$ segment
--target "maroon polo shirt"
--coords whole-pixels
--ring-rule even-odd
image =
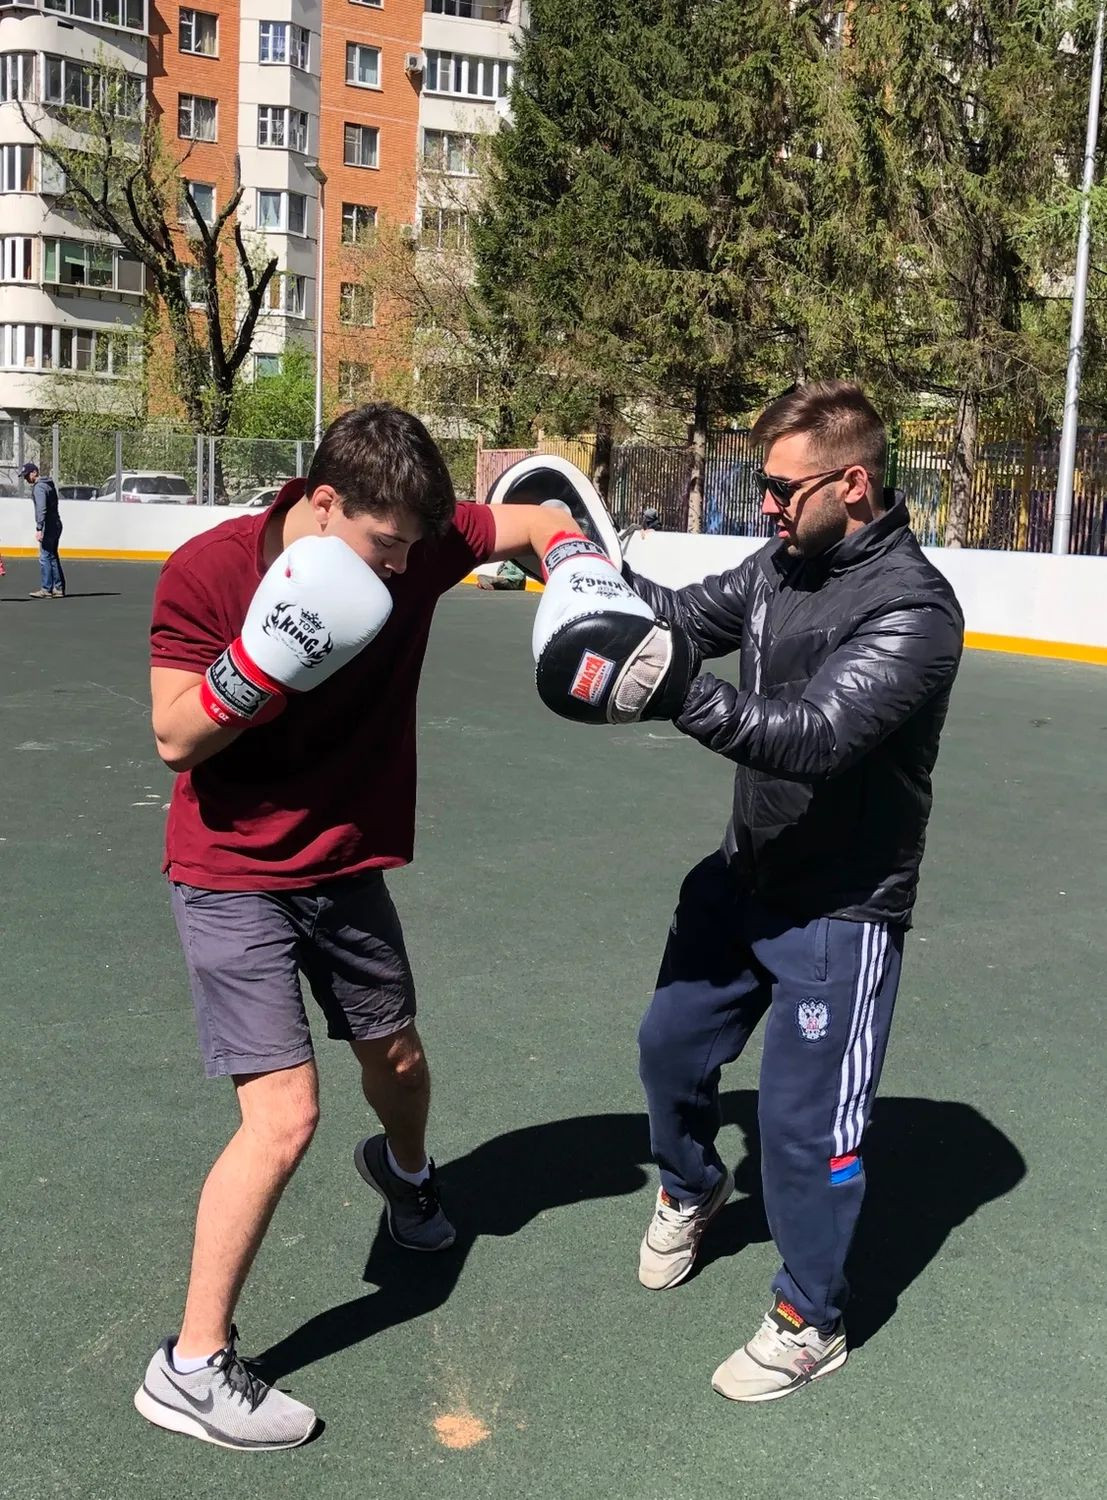
[[[388,582],[394,609],[379,635],[354,659],[309,693],[290,696],[286,710],[270,724],[244,732],[235,742],[175,781],[167,824],[165,869],[173,880],[215,890],[291,890],[364,870],[400,866],[413,858],[416,793],[416,695],[432,617],[439,597],[492,554],[495,517],[487,506],[460,503],[444,539],[419,541],[410,549],[406,571]],[[151,665],[203,673],[239,633],[265,567],[261,548],[267,520],[303,495],[302,479],[284,486],[270,511],[228,520],[181,546],[165,564],[156,590],[151,631]]]

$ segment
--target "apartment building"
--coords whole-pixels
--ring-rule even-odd
[[[140,346],[130,336],[141,315],[144,298],[144,267],[58,206],[64,183],[56,167],[41,151],[26,120],[47,121],[57,107],[90,107],[105,83],[105,70],[117,70],[128,77],[126,112],[138,123],[146,103],[149,18],[144,0],[0,0],[0,420],[48,405],[59,373],[87,376],[87,402],[110,405],[111,383],[128,373]]]
[[[111,383],[125,373],[137,344],[117,335],[135,327],[143,308],[143,268],[55,205],[60,185],[23,120],[18,102],[48,118],[51,103],[80,107],[99,62],[134,73],[136,107],[153,111],[197,206],[211,220],[242,183],[238,220],[255,255],[279,262],[253,342],[250,375],[271,373],[291,343],[314,348],[317,317],[322,317],[326,379],[353,400],[372,380],[377,310],[361,288],[344,278],[345,250],[380,218],[405,227],[426,254],[465,244],[465,213],[476,172],[475,137],[495,127],[506,103],[515,38],[525,18],[525,0],[203,0],[191,7],[150,0],[0,0],[0,423],[23,420],[46,403],[50,376],[60,368],[81,374],[82,405],[111,408]],[[190,265],[191,214],[181,215],[178,249],[185,285],[199,307],[204,291]],[[358,358],[343,358],[353,339]]]

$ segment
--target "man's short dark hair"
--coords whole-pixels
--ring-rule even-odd
[[[368,514],[381,517],[402,511],[414,517],[427,537],[445,534],[455,510],[456,497],[451,476],[437,445],[419,418],[388,403],[379,402],[355,408],[338,417],[327,429],[313,458],[306,478],[305,493],[309,496],[323,484],[334,488],[347,515]]]
[[[815,382],[798,387],[771,402],[756,420],[750,436],[767,450],[778,439],[795,434],[804,434],[810,439],[817,460],[828,469],[853,463],[863,466],[870,475],[872,492],[877,504],[881,504],[887,449],[886,430],[882,419],[860,387],[854,383],[837,380]]]

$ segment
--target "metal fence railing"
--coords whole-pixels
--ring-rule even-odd
[[[1051,551],[1059,439],[1057,435],[1015,435],[987,424],[981,429],[968,510],[965,545],[975,548],[1041,552]],[[924,545],[943,545],[951,494],[951,459],[956,429],[951,421],[904,422],[894,437],[894,483],[908,498],[914,529]],[[1107,434],[1085,429],[1078,434],[1070,553],[1107,556]]]
[[[280,440],[215,437],[165,429],[98,431],[56,424],[51,426],[0,424],[0,492],[18,493],[20,470],[30,460],[55,479],[65,500],[128,499],[152,503],[239,505],[296,475],[305,473],[315,449],[311,440]]]
[[[192,504],[244,504],[308,469],[314,450],[313,441],[214,437],[162,428],[98,431],[62,424],[39,426],[0,422],[0,494],[21,494],[20,468],[31,459],[56,480],[66,499],[117,498]],[[1042,552],[1051,551],[1058,450],[1057,435],[1012,432],[992,423],[982,424],[966,523],[965,545],[977,548]],[[615,445],[610,460],[608,503],[617,527],[639,526],[645,511],[654,510],[662,530],[687,530],[693,459],[687,446]],[[950,504],[954,422],[947,418],[905,421],[893,433],[889,479],[907,498],[915,531],[925,545],[943,545]],[[704,466],[702,527],[706,533],[757,537],[770,535],[754,477],[761,456],[746,430],[724,429],[710,433]],[[597,450],[594,437],[546,440],[534,449],[483,449],[472,436],[439,441],[459,496],[483,499],[496,478],[510,465],[536,452],[562,455],[590,474]],[[1084,428],[1078,435],[1070,552],[1107,557],[1107,433]]]
[[[973,548],[1041,552],[1051,551],[1058,451],[1057,435],[1017,435],[992,424],[981,429],[963,545]],[[660,530],[687,530],[694,459],[688,447],[623,444],[612,451],[607,505],[619,529],[641,525],[644,512],[654,510]],[[951,462],[955,433],[952,420],[905,421],[893,434],[889,481],[906,496],[914,529],[923,545],[943,546],[951,496]],[[753,477],[762,457],[748,431],[726,429],[710,433],[704,466],[702,528],[705,533],[755,537],[771,535],[771,521],[761,515],[762,496]],[[1070,552],[1107,557],[1107,434],[1085,429],[1078,436]],[[476,495],[481,499],[495,478],[509,465],[537,451],[562,452],[588,473],[592,448],[588,439],[575,443],[548,444],[541,449],[484,450],[478,455]]]

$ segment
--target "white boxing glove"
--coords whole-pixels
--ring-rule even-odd
[[[256,727],[273,719],[285,706],[287,695],[305,692],[325,681],[361,651],[378,633],[390,615],[393,600],[386,586],[360,557],[338,537],[312,536],[294,541],[267,570],[252,600],[240,635],[208,669],[201,685],[201,705],[216,723],[237,728]]]
[[[617,567],[598,546],[579,535],[562,534],[554,538],[544,558],[547,586],[535,617],[532,639],[538,692],[546,706],[563,717],[590,723],[626,723],[648,718],[672,718],[678,715],[699,662],[685,634],[657,619],[651,607],[627,585]]]

